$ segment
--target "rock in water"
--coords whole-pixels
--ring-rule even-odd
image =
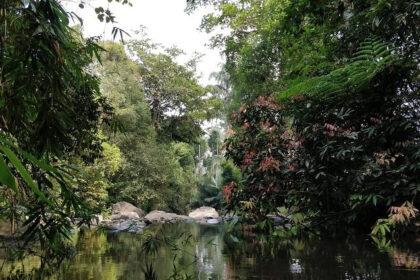
[[[111,215],[120,215],[133,216],[132,214],[128,214],[126,213],[131,213],[133,212],[137,214],[138,216],[137,220],[138,219],[142,217],[144,217],[145,214],[144,211],[127,202],[123,202],[125,201],[114,204],[113,203]]]
[[[218,224],[219,223],[219,219],[208,219],[207,222],[209,224]]]
[[[138,220],[140,219],[139,215],[135,212],[126,212],[122,214],[111,215],[111,220]]]
[[[152,211],[145,216],[145,219],[152,223],[165,222],[172,222],[183,221],[188,220],[189,217],[175,214],[176,213],[168,213],[163,211],[157,210],[153,210],[155,211]]]
[[[103,221],[103,225],[113,232],[126,231],[130,232],[135,233],[141,232],[146,225],[145,223],[140,221],[128,220],[129,221],[124,221],[120,222],[116,221]]]
[[[219,215],[215,208],[209,207],[201,207],[199,208],[198,208],[189,213],[189,217],[193,218],[194,219],[215,219],[219,218]]]

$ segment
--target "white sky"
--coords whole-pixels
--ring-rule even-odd
[[[116,26],[130,33],[132,39],[135,39],[134,31],[139,30],[140,26],[145,26],[147,29],[148,36],[153,42],[162,44],[166,47],[176,46],[185,51],[188,57],[192,57],[195,51],[204,55],[197,66],[198,70],[198,76],[201,76],[200,81],[203,85],[215,82],[209,81],[209,76],[212,72],[219,71],[219,64],[223,61],[219,50],[212,49],[205,45],[210,42],[211,35],[205,33],[198,30],[202,17],[206,13],[206,9],[201,9],[188,16],[184,11],[186,4],[186,0],[131,0],[133,7],[116,3],[109,4],[107,0],[84,0],[89,4],[83,9],[78,8],[79,0],[64,0],[68,9],[77,13],[84,21],[83,30],[85,36],[94,36],[105,35],[105,39],[112,39],[111,35],[112,25],[99,22],[93,9],[93,7],[101,6],[105,8],[109,7],[115,17],[117,22]],[[125,36],[125,40],[130,39]]]

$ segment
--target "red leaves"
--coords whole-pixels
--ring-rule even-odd
[[[271,156],[265,158],[261,161],[258,169],[256,170],[259,171],[272,171],[270,172],[276,171],[280,171],[280,162],[272,157]]]
[[[331,137],[335,136],[335,135],[334,131],[323,131],[323,134],[326,135],[330,136]]]
[[[337,126],[327,123],[324,124],[324,129],[330,131],[336,131],[338,130]]]
[[[262,121],[261,120],[260,125],[262,128],[264,132],[268,133],[275,132],[273,131],[277,130],[278,126],[276,125],[272,125],[272,123],[268,121],[264,122]]]
[[[236,133],[231,133],[227,141],[228,144],[226,154],[235,164],[241,168],[243,173],[248,179],[241,190],[246,190],[246,192],[239,192],[237,186],[232,183],[223,187],[223,194],[229,206],[236,205],[242,200],[248,200],[251,193],[265,201],[272,199],[279,192],[278,183],[279,178],[282,174],[281,169],[287,169],[287,163],[284,163],[283,157],[290,154],[287,147],[283,144],[294,140],[292,135],[286,140],[280,138],[287,124],[285,122],[285,113],[281,111],[287,107],[276,105],[274,97],[258,97],[250,104],[246,105],[242,104],[238,111],[231,114],[234,119],[232,130]],[[246,199],[241,198],[246,195]]]
[[[373,123],[378,124],[382,124],[382,120],[374,117],[370,117],[370,121]]]
[[[246,153],[242,161],[242,165],[239,167],[244,168],[245,168],[251,164],[255,156],[255,152],[256,151],[252,150],[247,154]]]
[[[269,106],[273,107],[275,100],[273,97],[266,97],[260,96],[253,101],[253,105],[258,106]]]
[[[226,202],[228,203],[231,199],[234,194],[237,190],[237,183],[233,182],[232,182],[229,184],[224,186],[222,192],[222,193],[225,197]]]

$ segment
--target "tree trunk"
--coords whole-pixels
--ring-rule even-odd
[[[160,105],[160,101],[156,99],[153,100],[151,111],[152,113],[152,125],[157,129],[159,128],[160,124],[159,125]]]

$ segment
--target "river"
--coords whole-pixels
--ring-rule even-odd
[[[76,256],[70,261],[63,264],[52,276],[44,279],[66,279],[70,280],[103,279],[230,279],[335,280],[395,280],[399,279],[408,280],[420,280],[420,243],[414,241],[405,247],[390,246],[380,251],[367,236],[356,236],[339,239],[321,240],[315,238],[278,240],[268,239],[250,234],[240,237],[226,230],[226,226],[179,223],[177,224],[158,224],[145,228],[143,232],[138,234],[123,232],[114,233],[95,230],[83,230],[74,235],[74,241],[77,251]],[[26,272],[39,265],[39,260],[32,258],[24,261]],[[10,273],[11,266],[6,264],[0,273],[0,278],[6,278]],[[23,269],[18,264],[14,269]],[[148,272],[149,278],[144,277]]]

